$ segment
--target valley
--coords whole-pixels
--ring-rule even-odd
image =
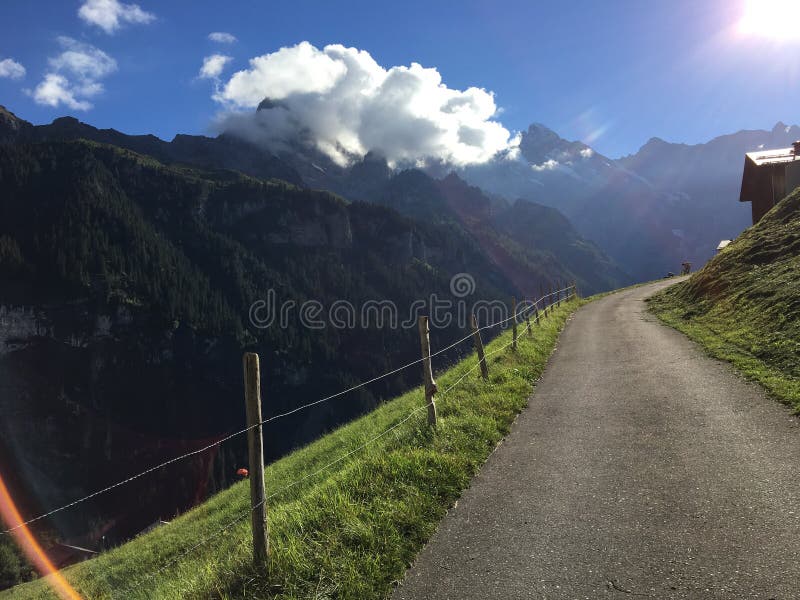
[[[203,449],[187,461],[158,470],[131,485],[36,524],[36,533],[65,566],[83,559],[67,547],[108,550],[163,522],[168,522],[239,481],[235,471],[248,461],[243,439],[215,443],[243,426],[240,353],[253,350],[265,358],[266,416],[278,414],[414,359],[417,352],[414,329],[324,327],[310,335],[296,316],[266,328],[253,320],[253,307],[271,297],[286,305],[387,302],[403,308],[431,295],[457,302],[453,279],[468,274],[474,286],[466,300],[475,303],[539,297],[558,282],[574,281],[588,295],[663,276],[686,260],[699,267],[711,257],[719,239],[736,237],[749,223],[749,207],[736,202],[741,155],[754,148],[786,144],[800,129],[779,124],[771,131],[743,131],[694,146],[651,140],[637,153],[614,161],[580,142],[568,142],[543,125],[531,125],[515,147],[480,165],[393,165],[373,151],[343,167],[313,145],[300,143],[274,151],[229,131],[215,137],[178,135],[171,141],[98,129],[69,116],[34,126],[0,106],[0,411],[0,459],[6,484],[30,515],[40,514],[174,456]],[[418,383],[415,373],[398,373],[321,410],[291,417],[284,426],[267,431],[266,459],[269,463],[370,411]],[[32,575],[9,547],[7,585]],[[452,322],[436,335],[442,346],[461,338],[465,331]],[[464,343],[443,354],[443,364],[453,364],[469,351]]]

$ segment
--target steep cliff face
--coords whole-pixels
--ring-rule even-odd
[[[23,348],[26,341],[40,334],[48,331],[47,325],[42,320],[42,316],[36,314],[34,307],[0,305],[0,357]]]
[[[567,269],[574,279],[580,283],[581,289],[593,291],[624,286],[633,282],[632,278],[614,261],[599,248],[597,244],[581,236],[563,214],[553,208],[522,200],[518,200],[508,209],[494,214],[493,219],[499,229],[505,232],[523,248],[538,248],[545,249]]]
[[[498,270],[511,279],[525,296],[535,295],[541,287],[556,281],[577,281],[583,292],[590,293],[616,288],[631,282],[631,277],[593,243],[579,235],[565,216],[555,209],[524,201],[512,204],[501,198],[491,197],[477,187],[471,186],[453,173],[437,181],[419,170],[407,170],[391,178],[374,198],[378,201],[415,218],[444,223],[451,223],[476,239]]]

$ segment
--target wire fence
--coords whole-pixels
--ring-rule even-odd
[[[0,535],[5,535],[118,488],[167,466],[197,455],[254,429],[340,397],[368,385],[426,361],[429,371],[431,358],[448,351],[476,336],[480,341],[480,333],[505,324],[514,319],[514,334],[511,341],[485,354],[443,391],[437,393],[436,398],[440,401],[490,357],[517,343],[516,325],[525,320],[529,332],[532,326],[531,313],[535,312],[534,323],[538,323],[548,309],[577,295],[575,286],[571,285],[542,296],[521,311],[517,310],[515,301],[513,314],[507,318],[473,329],[468,335],[433,353],[423,351],[421,358],[341,391],[259,421],[203,447],[172,458],[80,498],[29,519],[3,531]],[[267,502],[304,482],[316,477],[364,450],[410,421],[413,417],[429,408],[427,403],[415,408],[389,427],[317,469],[276,490],[258,502],[251,499],[250,506],[219,528],[171,558],[154,571],[122,588],[113,590],[112,597],[128,597],[134,588],[154,578],[189,555],[208,544],[250,516]]]
[[[376,435],[321,467],[274,491],[262,501],[255,503],[222,526],[172,558],[157,569],[122,589],[115,591],[114,597],[127,597],[130,591],[148,581],[153,579],[187,556],[199,549],[248,518],[264,504],[306,481],[323,473],[352,456],[364,450],[411,420],[414,416],[428,409],[424,404],[413,409],[402,418]],[[531,323],[539,323],[543,315],[538,308],[539,301],[560,292],[567,293],[565,298],[559,298],[559,303],[577,296],[575,286],[569,286],[540,298],[524,311],[503,321],[479,328],[478,332],[494,327],[515,317],[528,319],[531,311],[536,311],[535,317],[527,322],[526,329],[531,329]],[[478,361],[463,373],[443,391],[437,393],[437,402],[441,400],[466,378],[480,367],[482,361]],[[511,341],[485,354],[485,358],[498,354],[517,342],[515,337]],[[475,334],[471,333],[467,337],[438,352],[438,354],[470,338]],[[409,364],[419,364],[424,358]],[[314,406],[320,401],[303,406]],[[267,423],[269,418],[261,423]]]
[[[182,454],[164,461],[126,478],[58,507],[54,508],[0,532],[0,536],[7,535],[17,530],[79,505],[139,479],[168,466],[208,451],[244,434],[255,428],[295,414],[312,407],[328,402],[422,363],[428,358],[422,357],[370,379],[320,399],[301,405],[290,410],[267,418],[258,423],[248,426],[200,448]],[[551,292],[530,303],[524,310],[506,318],[478,328],[477,331],[481,332],[501,326],[514,319],[526,318],[531,312],[546,308],[556,302],[549,302],[555,295],[562,301],[561,294],[574,294],[574,284]],[[465,342],[474,336],[474,332],[471,333],[428,356],[432,358],[448,351]]]
[[[0,535],[5,535],[104,494],[170,465],[202,453],[262,426],[332,400],[426,361],[429,369],[431,358],[442,354],[469,340],[484,331],[515,321],[514,335],[511,341],[488,352],[444,390],[436,394],[437,401],[441,401],[457,386],[484,363],[487,358],[517,344],[516,325],[525,320],[529,332],[533,323],[539,323],[541,318],[547,314],[547,310],[577,295],[576,286],[570,285],[544,295],[520,311],[516,308],[510,317],[473,329],[469,334],[447,346],[413,361],[368,380],[312,402],[306,403],[283,413],[271,416],[198,449],[179,455],[73,501],[43,513],[2,531]],[[389,427],[331,461],[276,490],[258,502],[251,500],[249,507],[219,528],[168,560],[156,570],[120,589],[113,591],[112,597],[127,597],[134,588],[147,582],[243,521],[267,502],[307,481],[316,477],[364,450],[411,420],[416,415],[430,408],[427,402],[412,410]]]

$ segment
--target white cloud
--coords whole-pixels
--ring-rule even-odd
[[[49,59],[50,70],[31,93],[37,103],[54,107],[63,104],[75,110],[89,110],[93,105],[87,100],[103,92],[104,86],[99,80],[109,75],[117,69],[117,62],[106,53],[93,46],[80,42],[68,37],[59,37],[58,40],[63,49],[60,54]]]
[[[225,32],[213,32],[208,35],[208,39],[214,42],[220,43],[229,44],[236,42],[237,38],[233,35],[229,33]]]
[[[537,171],[541,171],[554,170],[559,167],[559,162],[553,159],[550,159],[541,164],[535,164],[531,165],[532,170]]]
[[[117,69],[117,64],[115,60],[103,51],[89,44],[84,43],[62,35],[58,40],[63,49],[62,53],[55,57],[50,58],[48,62],[51,68],[56,71],[68,73],[79,78],[95,80],[105,77]]]
[[[276,52],[250,59],[250,69],[235,73],[218,96],[218,100],[226,101],[237,107],[255,107],[266,97],[276,100],[282,100],[294,95],[328,92],[347,72],[347,65],[319,50],[306,41],[293,47],[282,48]],[[375,62],[374,67],[380,68]]]
[[[231,61],[233,57],[219,54],[214,54],[203,59],[203,63],[198,76],[204,79],[215,79],[219,77],[224,69],[227,63]]]
[[[0,60],[0,78],[20,79],[25,76],[26,70],[23,65],[10,58]]]
[[[594,151],[590,148],[588,147],[580,150],[580,155],[584,158],[590,158],[594,155]]]
[[[521,132],[517,132],[508,142],[505,150],[503,153],[502,158],[509,161],[517,161],[521,159],[521,152],[520,145],[522,140],[522,136]]]
[[[373,150],[381,153],[392,163],[417,164],[428,159],[444,161],[457,165],[485,162],[508,145],[510,132],[492,118],[498,115],[493,93],[474,87],[457,91],[446,86],[437,70],[413,63],[409,66],[382,67],[365,51],[334,44],[318,49],[307,42],[302,43],[251,59],[249,68],[235,73],[213,96],[229,110],[220,127],[275,147],[301,136],[313,140],[317,147],[342,165]],[[252,112],[265,97],[273,102],[273,109]]]
[[[79,17],[88,24],[98,26],[110,35],[125,23],[140,24],[146,24],[155,20],[155,15],[145,11],[137,4],[126,4],[116,0],[84,0],[78,12]]]
[[[63,104],[75,110],[89,110],[93,105],[86,100],[79,100],[80,90],[75,88],[64,76],[56,73],[47,73],[44,78],[43,81],[39,83],[33,92],[33,97],[36,102],[40,104],[55,107]]]

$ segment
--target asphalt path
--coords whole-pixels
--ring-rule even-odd
[[[641,597],[664,598],[800,599],[800,432],[798,419],[756,385],[740,378],[730,366],[710,358],[683,335],[661,324],[647,312],[643,299],[669,283],[662,282],[617,293],[581,307],[569,321],[530,402],[508,436],[488,460],[394,592],[393,600],[440,600],[555,598],[582,599]]]

